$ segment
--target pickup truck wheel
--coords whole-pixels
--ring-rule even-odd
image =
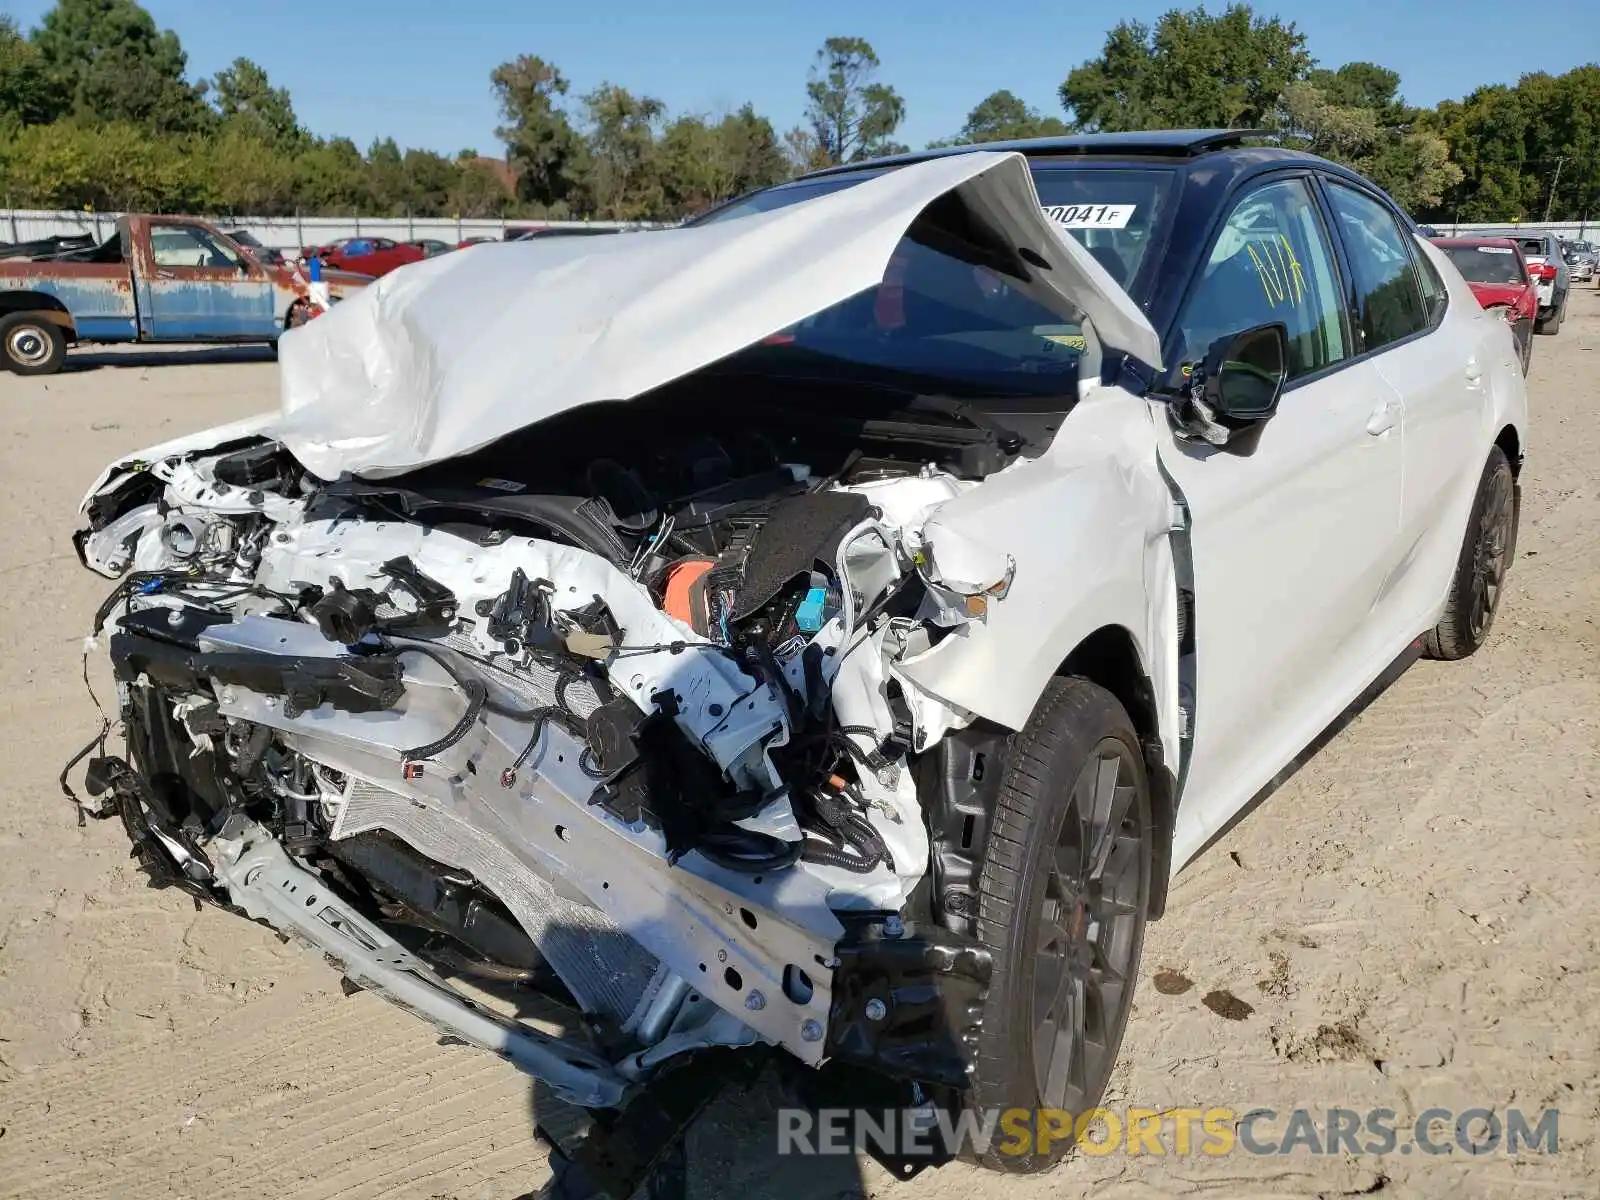
[[[59,326],[36,313],[12,313],[0,319],[0,361],[13,372],[22,375],[48,375],[60,370],[66,351],[66,336]]]
[[[1473,504],[1463,542],[1440,623],[1427,634],[1424,647],[1429,658],[1455,660],[1471,655],[1488,637],[1502,592],[1505,575],[1514,555],[1519,520],[1520,494],[1505,453],[1497,445],[1490,450]]]
[[[979,885],[977,935],[993,952],[993,972],[976,1051],[970,1102],[980,1111],[1025,1108],[1033,1121],[1030,1143],[1020,1148],[1000,1133],[979,1160],[985,1167],[1015,1174],[1047,1169],[1073,1146],[1070,1121],[1098,1105],[1109,1081],[1131,1007],[1151,889],[1153,838],[1149,785],[1137,735],[1123,706],[1105,689],[1078,677],[1052,681],[1024,729],[1011,740]]]

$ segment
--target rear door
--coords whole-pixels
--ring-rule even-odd
[[[1224,448],[1184,440],[1163,417],[1158,436],[1158,455],[1188,505],[1194,598],[1195,676],[1191,713],[1192,753],[1179,820],[1178,842],[1201,844],[1324,728],[1377,671],[1373,614],[1395,559],[1401,498],[1402,418],[1372,363],[1357,356],[1338,264],[1312,177],[1302,172],[1257,183],[1234,201],[1167,342],[1181,380],[1215,342],[1264,323],[1283,322],[1290,339],[1290,379],[1274,417]]]
[[[1404,484],[1400,523],[1400,552],[1393,576],[1385,585],[1386,604],[1411,637],[1433,623],[1461,543],[1468,506],[1482,467],[1490,402],[1487,382],[1496,371],[1519,371],[1514,342],[1503,322],[1482,314],[1476,305],[1452,314],[1448,290],[1428,257],[1381,198],[1346,181],[1329,179],[1324,184],[1355,296],[1356,344],[1370,358],[1403,414]]]
[[[150,222],[147,227],[149,243],[146,269],[139,272],[140,317],[143,336],[157,341],[253,340],[277,336],[274,288],[263,270],[240,254],[231,244],[203,228],[184,223]]]

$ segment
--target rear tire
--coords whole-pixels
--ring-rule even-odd
[[[20,312],[0,318],[0,363],[18,375],[33,376],[51,375],[59,371],[66,354],[66,336],[61,327],[37,312]]]
[[[1137,734],[1123,706],[1105,689],[1078,677],[1051,681],[1025,728],[1011,739],[979,884],[977,936],[993,952],[993,972],[974,1060],[969,1102],[980,1111],[1049,1108],[1080,1114],[1098,1106],[1114,1066],[1132,1002],[1150,895],[1154,856],[1149,783]],[[1003,1130],[979,1161],[988,1168],[1013,1174],[1046,1170],[1072,1149],[1072,1136],[1057,1128],[1057,1139],[1042,1151],[1032,1139],[1022,1154],[1002,1154]]]
[[[1536,328],[1536,333],[1553,335],[1558,334],[1564,317],[1566,298],[1563,297],[1561,303],[1553,307],[1549,316],[1538,321]]]
[[[1497,445],[1490,450],[1472,506],[1465,535],[1441,620],[1426,636],[1425,653],[1434,659],[1457,660],[1473,654],[1488,638],[1503,590],[1505,576],[1514,556],[1520,511],[1520,494],[1506,454]]]

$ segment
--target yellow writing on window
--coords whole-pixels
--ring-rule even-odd
[[[1274,240],[1246,247],[1254,264],[1268,304],[1274,307],[1286,301],[1297,303],[1302,299],[1305,289],[1303,270],[1289,241],[1281,233]]]

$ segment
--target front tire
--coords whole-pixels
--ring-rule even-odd
[[[0,318],[0,363],[18,375],[37,376],[55,374],[60,368],[66,355],[66,336],[60,326],[36,312],[19,312]]]
[[[1513,559],[1520,515],[1520,493],[1505,452],[1498,445],[1491,449],[1475,495],[1465,535],[1441,620],[1426,636],[1425,651],[1430,658],[1456,661],[1473,653],[1487,640],[1502,593],[1505,575]]]
[[[1025,728],[1011,740],[979,884],[977,935],[993,952],[993,972],[974,1061],[970,1102],[977,1110],[1061,1109],[1076,1116],[1099,1105],[1115,1062],[1132,1003],[1150,896],[1154,838],[1148,780],[1137,734],[1123,706],[1108,691],[1079,677],[1052,681]],[[979,1161],[991,1169],[1017,1173],[1045,1170],[1071,1150],[1070,1133],[1041,1150],[1033,1140],[1021,1154],[1002,1153],[1001,1135]]]

